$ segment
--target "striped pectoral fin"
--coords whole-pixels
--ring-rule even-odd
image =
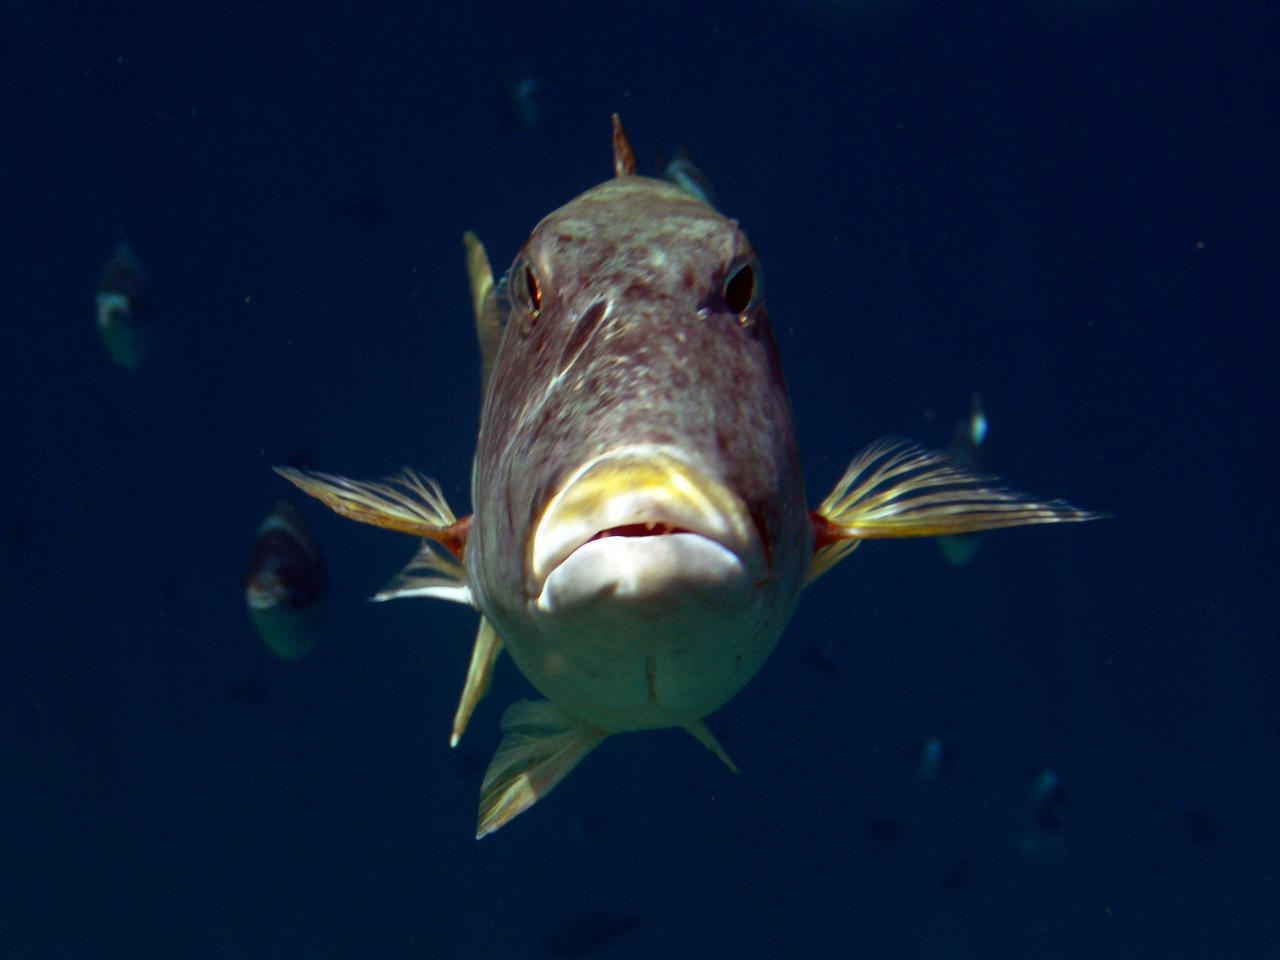
[[[425,597],[461,603],[474,607],[475,603],[464,565],[435,540],[424,540],[410,562],[370,599],[379,602],[402,598]]]
[[[485,775],[482,786],[476,837],[481,838],[497,830],[545,796],[593,749],[608,736],[605,732],[572,718],[550,701],[519,701],[509,707],[502,718],[503,738]]]
[[[948,536],[1023,525],[1087,521],[1107,515],[1083,510],[1061,500],[1041,501],[1002,486],[996,478],[971,471],[948,456],[900,438],[885,438],[872,443],[855,458],[830,495],[811,513],[815,531],[815,551],[807,578],[810,583],[854,549],[864,539],[908,537]]]
[[[437,483],[408,468],[385,482],[355,481],[342,476],[275,466],[275,471],[305,493],[319,500],[341,515],[357,521],[437,542],[456,558],[461,558],[471,517],[458,520],[448,505]]]
[[[450,747],[456,747],[478,702],[487,694],[491,683],[493,666],[502,649],[502,641],[488,620],[482,616],[480,621],[464,686],[454,717],[450,740]]]

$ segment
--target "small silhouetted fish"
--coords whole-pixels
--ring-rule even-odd
[[[842,672],[846,656],[844,639],[831,632],[821,634],[808,648],[804,657],[804,662],[822,672],[836,674]]]
[[[959,889],[967,883],[971,871],[972,861],[967,857],[962,857],[944,877],[943,883],[945,890],[954,891]]]
[[[480,784],[488,764],[488,756],[465,749],[455,750],[452,766],[458,777],[467,782]]]
[[[883,847],[895,847],[901,840],[901,825],[896,821],[880,817],[872,817],[867,824],[868,833]]]
[[[1056,830],[1062,826],[1062,814],[1063,792],[1061,781],[1057,773],[1048,767],[1036,773],[1032,778],[1030,784],[1030,791],[1033,808],[1033,819],[1037,827],[1046,830]]]
[[[103,343],[114,362],[132,372],[138,369],[149,351],[153,308],[152,287],[142,266],[129,244],[121,242],[104,266],[96,293],[96,323]]]
[[[940,778],[949,779],[954,775],[955,763],[955,751],[953,746],[940,737],[929,737],[923,742],[918,751],[916,765],[917,773],[922,780],[933,781]]]
[[[715,192],[709,180],[683,147],[678,147],[670,161],[663,166],[663,178],[684,190],[689,194],[711,207],[715,207]]]
[[[644,920],[640,914],[601,911],[584,913],[568,918],[546,933],[543,940],[543,950],[549,956],[559,958],[572,958],[586,956],[603,948],[639,925]]]
[[[540,112],[536,97],[538,89],[538,81],[532,75],[525,75],[515,80],[500,74],[498,78],[501,93],[499,119],[499,130],[505,134],[515,130],[531,131],[537,126]]]
[[[975,391],[971,398],[970,418],[956,423],[947,452],[958,464],[979,474],[985,473],[985,462],[981,447],[988,430],[988,422],[982,407],[980,394]],[[976,532],[938,537],[936,541],[944,557],[952,566],[963,567],[972,561],[982,537],[981,533]]]
[[[168,574],[162,579],[161,590],[162,611],[167,612],[172,609],[176,600],[178,592],[178,584],[176,578],[172,574]]]
[[[1217,834],[1207,814],[1198,810],[1190,810],[1185,814],[1184,822],[1192,837],[1200,844],[1207,847],[1216,845],[1218,839]]]
[[[396,217],[396,210],[377,192],[366,192],[347,196],[335,202],[333,208],[336,215],[341,218],[352,222],[371,225],[381,224]]]
[[[253,674],[245,678],[229,683],[224,690],[226,696],[230,701],[241,704],[256,705],[263,703],[267,697],[267,687],[258,674]]]
[[[249,618],[268,649],[280,659],[293,660],[305,655],[314,647],[323,615],[323,601],[326,588],[326,575],[320,551],[300,514],[288,501],[281,501],[260,527],[252,555],[242,579]]]
[[[307,470],[314,469],[315,465],[314,459],[311,455],[310,451],[301,447],[297,447],[292,450],[286,458],[285,463],[289,466],[301,470]]]

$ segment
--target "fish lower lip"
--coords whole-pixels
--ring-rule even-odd
[[[609,452],[581,467],[549,502],[530,540],[528,596],[538,597],[550,574],[583,546],[608,538],[649,539],[696,536],[712,542],[740,561],[753,581],[764,575],[765,559],[760,535],[742,500],[718,481],[661,446],[636,445]]]
[[[703,610],[745,607],[755,597],[755,584],[742,559],[721,544],[695,533],[684,532],[635,537],[597,537],[582,545],[550,571],[534,603],[542,613],[583,612],[604,601],[624,606],[628,616],[646,619],[662,618],[693,603]]]

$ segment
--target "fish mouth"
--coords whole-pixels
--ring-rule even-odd
[[[592,603],[603,597],[660,600],[675,590],[692,589],[706,600],[728,604],[744,603],[767,571],[762,535],[743,501],[722,483],[664,447],[636,444],[606,453],[579,468],[547,505],[530,541],[528,594],[542,611]]]

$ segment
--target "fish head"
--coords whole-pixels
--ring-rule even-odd
[[[539,691],[580,719],[608,731],[682,725],[709,713],[736,693],[769,654],[795,603],[812,548],[790,406],[762,294],[762,275],[756,254],[739,225],[681,189],[647,177],[621,176],[587,192],[542,220],[516,258],[504,287],[510,308],[486,394],[473,473],[474,516],[465,560],[476,599],[518,665]]]

